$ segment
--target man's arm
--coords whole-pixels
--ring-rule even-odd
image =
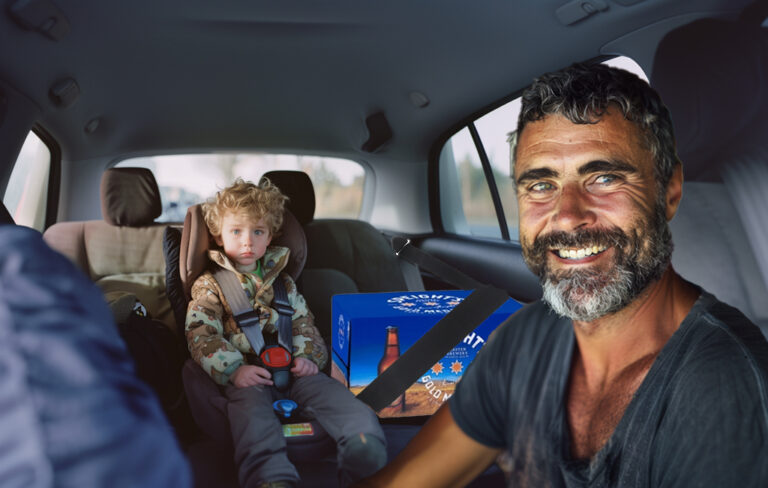
[[[360,482],[359,487],[372,488],[392,486],[416,486],[425,488],[436,487],[464,486],[486,469],[499,453],[499,449],[491,448],[477,442],[465,434],[454,420],[447,402],[440,408],[394,460],[371,477]]]

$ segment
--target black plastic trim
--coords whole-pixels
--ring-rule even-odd
[[[462,129],[467,127],[482,116],[503,105],[521,96],[526,86],[467,115],[450,126],[436,139],[430,149],[428,158],[428,188],[430,220],[436,235],[447,235],[443,224],[440,209],[439,157],[443,147],[447,141]],[[592,65],[618,56],[610,55],[602,55],[581,61]]]
[[[510,241],[510,236],[509,231],[500,197],[491,165],[480,136],[473,121],[468,127],[480,159],[495,210],[501,234],[503,240]]]
[[[61,159],[62,155],[60,147],[55,139],[39,124],[34,124],[32,130],[48,148],[50,153],[50,159],[48,187],[45,216],[44,219],[44,230],[56,223],[59,203],[61,180]]]

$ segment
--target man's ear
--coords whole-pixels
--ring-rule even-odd
[[[667,186],[665,202],[666,206],[666,218],[668,222],[673,218],[676,213],[682,198],[683,188],[683,171],[682,164],[678,163],[673,173]]]

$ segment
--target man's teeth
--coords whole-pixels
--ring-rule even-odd
[[[595,254],[597,254],[604,251],[607,247],[595,245],[594,246],[577,249],[560,249],[556,250],[559,256],[560,257],[566,259],[579,259]]]

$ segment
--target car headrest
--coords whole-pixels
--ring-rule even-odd
[[[768,96],[768,30],[753,23],[712,19],[702,19],[673,30],[662,39],[657,50],[651,75],[651,83],[658,92],[669,109],[673,119],[679,155],[684,164],[686,176],[709,178],[708,172],[715,168],[724,150],[731,154],[739,149],[736,140],[743,141],[745,137],[764,139],[761,127],[759,135],[755,133],[755,121],[765,113]]]
[[[276,186],[280,189],[283,194],[289,198],[286,206],[294,215],[301,225],[305,225],[312,221],[314,217],[315,207],[316,203],[313,185],[308,175],[301,171],[276,170],[265,173],[261,178],[267,178]]]
[[[191,288],[196,278],[205,270],[209,263],[208,252],[212,244],[212,239],[204,220],[201,205],[197,204],[189,208],[186,215],[182,232],[179,259],[179,270],[184,293],[188,300],[191,298]],[[283,224],[278,236],[272,239],[271,245],[290,248],[289,260],[285,270],[294,280],[298,278],[306,262],[307,254],[307,244],[305,235],[301,225],[290,211],[286,209],[284,215]]]
[[[112,168],[105,171],[102,176],[100,189],[101,197],[101,207],[103,219],[109,224],[117,226],[142,227],[151,225],[162,212],[161,198],[157,183],[152,172],[145,168]]]

